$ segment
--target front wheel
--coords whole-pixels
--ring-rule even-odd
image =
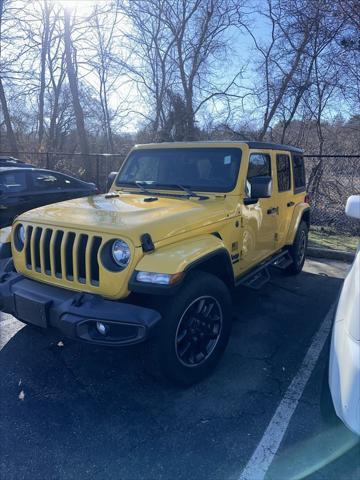
[[[305,262],[307,246],[308,244],[308,228],[307,224],[303,221],[301,221],[296,234],[294,242],[289,249],[289,253],[292,259],[292,262],[287,269],[287,273],[294,275],[298,274],[301,272]]]
[[[163,315],[162,323],[152,346],[152,351],[156,358],[156,362],[152,362],[151,367],[157,367],[165,377],[178,384],[186,386],[199,382],[211,373],[218,363],[228,342],[231,328],[231,298],[228,289],[222,281],[213,275],[201,271],[192,273],[185,279],[186,283],[174,297],[167,298],[165,302],[163,297],[158,308]]]

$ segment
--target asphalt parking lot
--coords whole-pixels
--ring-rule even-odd
[[[145,373],[139,347],[125,350],[103,349],[71,342],[52,333],[39,331],[21,324],[11,317],[2,315],[0,325],[0,474],[1,480],[20,479],[106,479],[245,479],[248,472],[254,472],[254,453],[264,440],[268,426],[274,424],[274,416],[302,365],[307,352],[336,298],[348,265],[336,262],[308,261],[304,272],[297,277],[286,277],[280,272],[259,292],[239,288],[234,295],[234,322],[231,340],[223,360],[213,376],[195,387],[183,390],[160,383]],[[277,432],[283,431],[278,447],[268,448],[271,462],[259,478],[273,479],[308,478],[315,480],[360,479],[360,448],[356,438],[339,423],[329,425],[322,418],[319,405],[321,385],[326,359],[326,347],[309,371],[309,377],[298,399],[288,400],[288,406],[294,410],[291,418],[275,421]]]

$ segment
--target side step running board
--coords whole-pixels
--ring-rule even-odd
[[[235,286],[245,286],[252,289],[258,290],[265,284],[270,280],[271,276],[269,271],[269,267],[275,267],[283,270],[292,263],[292,260],[288,252],[289,251],[282,251],[266,260],[249,272],[240,277],[236,282]]]
[[[293,260],[288,252],[285,252],[285,255],[282,256],[271,265],[273,267],[275,267],[281,270],[284,270],[293,263]]]

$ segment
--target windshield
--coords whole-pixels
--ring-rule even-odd
[[[146,149],[136,150],[131,153],[116,180],[116,186],[127,186],[132,185],[136,182],[145,182],[147,188],[159,187],[173,189],[181,186],[200,191],[229,192],[235,188],[241,160],[241,150],[237,148],[172,148]]]

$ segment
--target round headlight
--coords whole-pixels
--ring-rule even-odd
[[[131,253],[130,249],[128,245],[125,241],[121,240],[115,240],[112,245],[112,257],[116,264],[123,269],[127,267],[130,261],[131,257]]]

